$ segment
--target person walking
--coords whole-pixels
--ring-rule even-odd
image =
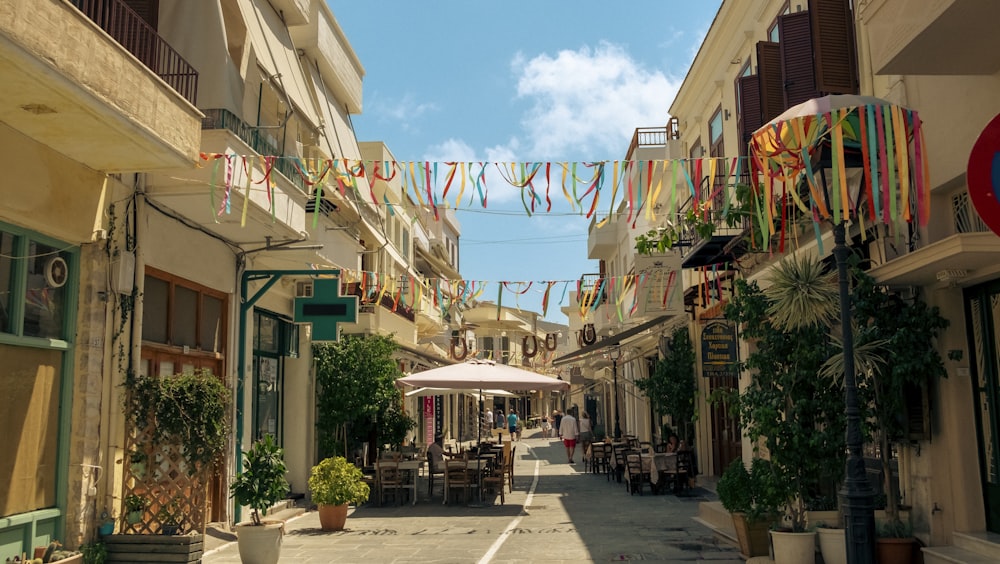
[[[552,415],[552,422],[554,434],[558,434],[559,432],[562,415],[558,410],[553,410]]]
[[[511,442],[517,438],[518,417],[515,409],[511,409],[507,417],[507,424],[511,437]]]
[[[579,440],[581,444],[582,453],[584,458],[589,458],[590,454],[589,450],[590,446],[593,441],[592,423],[588,412],[584,410],[578,422],[579,432]]]
[[[579,436],[579,429],[576,418],[569,412],[561,417],[559,428],[559,434],[566,449],[568,461],[569,464],[574,464],[574,456],[576,444]]]
[[[502,442],[502,433],[506,426],[506,417],[504,414],[502,409],[498,409],[496,412],[496,425],[498,436],[498,442]]]

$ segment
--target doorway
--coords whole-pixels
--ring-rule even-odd
[[[730,415],[728,403],[723,401],[710,402],[711,428],[711,437],[713,460],[712,468],[714,476],[720,476],[726,467],[734,460],[742,457],[742,440],[739,419]],[[720,390],[733,391],[738,390],[738,379],[734,376],[710,377],[710,393]]]
[[[1000,408],[1000,343],[1000,281],[993,281],[986,284],[970,288],[965,291],[965,307],[968,326],[969,348],[972,353],[973,387],[980,466],[987,530],[1000,534],[1000,445],[998,413]]]

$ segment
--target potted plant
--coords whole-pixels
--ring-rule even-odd
[[[160,523],[160,532],[164,535],[174,535],[178,533],[183,519],[183,514],[179,498],[173,498],[169,503],[162,506],[157,514],[157,518]]]
[[[878,529],[879,539],[877,549],[880,554],[885,550],[881,545],[891,544],[902,553],[899,560],[879,560],[883,562],[909,562],[915,541],[910,524],[901,517],[898,485],[892,477],[891,462],[894,443],[920,439],[909,435],[909,415],[905,399],[908,390],[921,390],[938,378],[947,375],[943,360],[934,345],[934,339],[949,325],[936,307],[929,307],[917,298],[908,302],[886,294],[870,277],[855,266],[852,271],[855,282],[853,293],[853,306],[858,326],[855,340],[865,353],[863,369],[859,371],[859,396],[866,411],[867,434],[879,447],[882,470],[886,520]]]
[[[253,443],[248,451],[243,452],[242,472],[235,477],[230,487],[231,495],[239,505],[251,507],[251,521],[239,523],[236,527],[240,557],[245,564],[276,564],[279,558],[283,532],[283,522],[270,522],[261,520],[269,508],[285,497],[290,487],[285,477],[286,469],[283,459],[283,451],[277,444],[271,435],[266,434],[264,438]]]
[[[348,504],[362,503],[368,499],[370,492],[368,484],[364,482],[363,475],[360,469],[347,461],[344,457],[337,456],[325,459],[312,468],[308,483],[313,503],[318,505],[321,528],[325,530],[338,531],[343,529],[347,516]]]
[[[773,471],[766,460],[754,457],[751,466],[751,471],[747,470],[742,459],[736,459],[725,469],[717,484],[717,493],[724,508],[731,513],[742,556],[746,558],[769,555],[769,544],[768,530],[776,517],[778,504],[785,498],[773,478]]]
[[[140,522],[145,511],[150,505],[150,500],[138,495],[130,494],[124,497],[123,504],[127,524],[135,524]]]
[[[833,278],[813,256],[787,257],[774,267],[768,291],[763,291],[755,284],[738,279],[736,295],[726,309],[726,316],[740,324],[744,337],[755,345],[740,367],[751,373],[751,384],[741,393],[731,395],[732,404],[743,422],[746,434],[756,448],[766,449],[778,482],[787,487],[784,505],[788,517],[781,530],[772,532],[776,562],[803,563],[814,559],[815,531],[808,531],[806,524],[806,501],[828,489],[827,484],[836,483],[843,471],[846,425],[840,379],[821,373],[821,368],[834,352],[833,340],[828,329],[838,313],[838,291]]]

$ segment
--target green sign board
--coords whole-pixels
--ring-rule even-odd
[[[344,297],[339,294],[340,288],[340,279],[318,279],[313,282],[313,297],[295,299],[295,313],[294,320],[298,323],[311,323],[313,327],[312,341],[338,341],[338,323],[353,323],[357,321],[358,307],[357,297],[353,296]]]
[[[737,377],[738,352],[735,325],[728,321],[714,321],[707,324],[702,331],[701,338],[702,364],[702,372],[704,377]]]

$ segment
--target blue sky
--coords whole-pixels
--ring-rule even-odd
[[[623,160],[635,127],[665,126],[668,108],[720,4],[720,0],[635,0],[625,3],[590,0],[559,1],[397,0],[329,0],[329,5],[365,69],[362,114],[352,118],[359,141],[383,140],[400,161],[485,161],[498,162]],[[521,297],[505,292],[502,304],[540,312],[545,280],[576,280],[583,274],[597,272],[597,261],[587,259],[587,219],[560,197],[553,197],[553,210],[527,217],[520,200],[520,191],[491,175],[487,208],[468,205],[468,197],[456,210],[462,226],[460,270],[465,280],[535,282]],[[553,289],[546,319],[564,323],[561,282]],[[483,299],[496,300],[496,284],[492,284]],[[561,193],[553,173],[553,196]]]

